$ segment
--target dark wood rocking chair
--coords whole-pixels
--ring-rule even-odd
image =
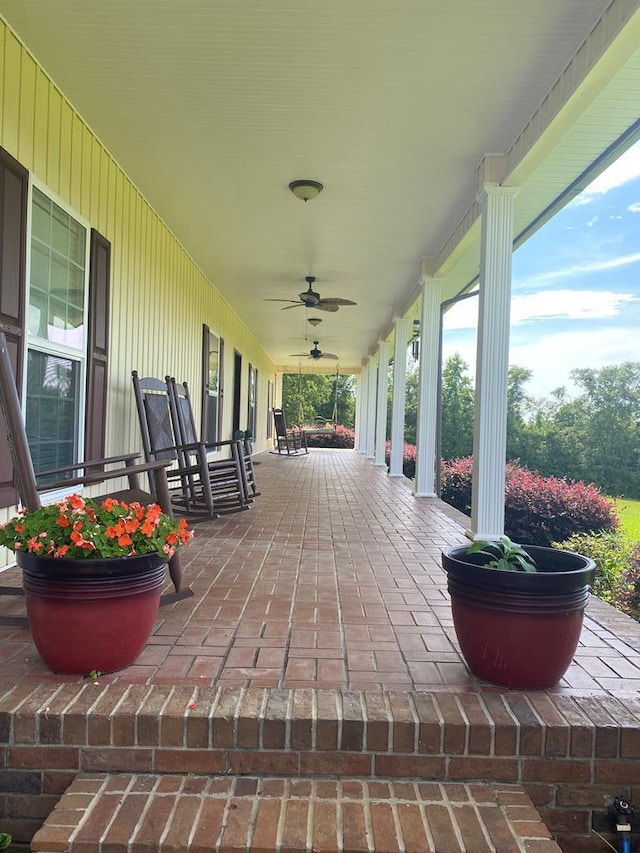
[[[309,453],[306,440],[306,436],[302,430],[296,427],[292,428],[287,428],[283,410],[279,408],[274,408],[273,411],[277,449],[279,455],[284,448],[288,454],[297,454],[300,450],[304,449],[305,453]]]
[[[244,459],[244,442],[236,439],[213,442],[204,442],[198,436],[187,383],[180,383],[168,375],[165,379],[169,391],[174,428],[178,436],[186,464],[189,456],[197,453],[200,460],[204,456],[215,508],[221,513],[247,509],[253,498],[251,494]],[[226,451],[230,455],[223,459],[208,459],[207,454],[212,451]]]
[[[6,434],[14,470],[16,488],[23,505],[29,511],[35,511],[42,505],[40,493],[67,488],[71,492],[74,486],[93,486],[110,480],[127,478],[129,488],[124,490],[112,491],[105,495],[129,502],[137,501],[143,503],[157,502],[165,513],[172,515],[172,510],[165,467],[170,463],[166,460],[141,464],[135,463],[140,454],[131,454],[81,462],[68,466],[35,473],[29,448],[5,335],[0,330],[0,405],[6,429]],[[182,589],[182,574],[179,556],[177,552],[169,563],[169,571],[175,592],[163,595],[161,599],[162,606],[194,595],[190,588]],[[26,618],[19,616],[0,616],[0,624],[26,625]],[[140,485],[140,474],[153,478],[154,492],[144,491]],[[22,587],[0,586],[0,595],[23,595]],[[50,477],[58,475],[59,479],[52,481]],[[46,482],[38,482],[38,478],[46,478]],[[115,468],[104,468],[113,465],[119,466]]]

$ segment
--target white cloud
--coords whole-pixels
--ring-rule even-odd
[[[509,351],[509,364],[529,368],[532,372],[532,379],[526,386],[526,392],[534,397],[549,396],[554,389],[564,385],[573,397],[579,392],[568,375],[573,369],[586,367],[599,369],[607,365],[640,360],[640,345],[636,328],[621,328],[613,332],[607,329],[588,331],[567,331],[544,336],[534,342],[520,343],[514,340]],[[443,341],[443,360],[457,351],[468,365],[472,378],[475,374],[476,340],[460,341],[453,335]]]
[[[640,252],[629,255],[614,257],[548,271],[544,273],[533,275],[513,282],[519,287],[539,287],[546,283],[565,278],[572,278],[596,272],[604,271],[640,262]]]
[[[628,206],[627,210],[633,213],[640,213],[640,202],[636,202]]]
[[[557,290],[514,296],[511,303],[511,322],[512,326],[543,319],[590,320],[615,317],[619,315],[624,305],[637,299],[633,294],[617,293],[609,291],[571,290]],[[444,327],[447,331],[477,328],[478,298],[462,301],[445,314]]]
[[[605,194],[611,190],[624,184],[640,176],[640,143],[636,143],[616,161],[592,182],[572,203],[577,206],[590,203],[596,196]]]

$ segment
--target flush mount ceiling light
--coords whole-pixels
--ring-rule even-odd
[[[319,182],[311,180],[297,180],[292,182],[288,185],[291,192],[298,198],[305,201],[305,202],[316,197],[323,190],[323,184]]]
[[[312,318],[308,318],[308,322],[313,326],[315,326],[319,325],[322,321],[322,319],[317,317],[310,317]]]

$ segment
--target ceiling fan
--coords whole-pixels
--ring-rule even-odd
[[[334,354],[322,352],[318,347],[318,341],[314,341],[314,348],[310,350],[308,354],[306,353],[302,353],[290,354],[290,357],[306,357],[315,360],[322,359],[338,359],[338,356]]]
[[[291,308],[303,306],[329,312],[337,312],[340,306],[347,306],[356,305],[356,302],[346,299],[337,297],[333,298],[321,298],[319,293],[314,291],[312,286],[316,280],[314,276],[308,276],[304,278],[308,285],[308,289],[299,294],[299,300],[294,300],[267,298],[265,301],[273,301],[288,302],[292,303],[281,310],[287,310]]]

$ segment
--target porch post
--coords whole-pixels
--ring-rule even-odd
[[[362,372],[356,374],[356,391],[355,402],[354,425],[354,450],[359,450],[361,443],[361,424],[362,402],[363,385],[362,380]]]
[[[359,409],[360,423],[358,450],[362,455],[366,454],[368,427],[368,410],[369,388],[369,370],[370,368],[368,359],[362,359],[362,369],[360,387],[361,400]]]
[[[398,317],[394,322],[394,354],[393,377],[392,406],[391,452],[389,476],[394,477],[403,476],[403,457],[405,426],[406,371],[407,355],[407,344],[411,322],[410,320]]]
[[[283,402],[283,373],[278,371],[275,375],[274,400],[274,406],[277,408],[282,408]]]
[[[479,307],[475,393],[475,419],[474,426],[472,511],[470,536],[475,539],[497,538],[504,533],[504,511],[507,399],[512,252],[516,188],[485,183],[481,195],[482,214]]]
[[[388,398],[388,373],[390,353],[390,347],[388,342],[380,339],[378,350],[378,372],[377,395],[376,424],[375,451],[375,465],[381,467],[386,465],[385,459]]]
[[[376,418],[377,396],[377,359],[374,355],[369,358],[368,395],[367,430],[367,439],[365,457],[372,460],[375,458],[375,430]]]
[[[435,484],[435,462],[437,430],[437,401],[439,358],[439,336],[441,293],[442,280],[429,275],[428,270],[431,265],[423,260],[423,273],[421,277],[422,293],[422,307],[420,333],[419,388],[416,448],[416,471],[414,493],[417,497],[436,497]]]

